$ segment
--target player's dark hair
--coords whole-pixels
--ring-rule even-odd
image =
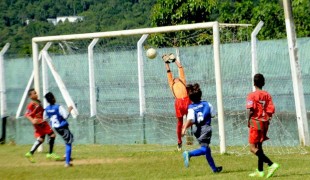
[[[198,83],[194,83],[196,84],[188,84],[186,88],[187,89],[188,95],[190,99],[193,103],[197,103],[201,101],[202,92]]]
[[[36,89],[32,88],[28,90],[28,96],[30,96],[32,91],[36,91],[34,90]]]
[[[52,105],[53,104],[55,103],[55,98],[53,94],[54,93],[49,92],[43,97],[45,97],[47,102]]]
[[[259,73],[257,74],[255,74],[254,77],[254,86],[258,87],[258,88],[262,89],[262,88],[265,84],[265,79],[263,75]]]

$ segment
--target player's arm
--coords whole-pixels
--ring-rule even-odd
[[[248,95],[246,102],[246,108],[247,108],[246,112],[248,119],[248,127],[250,127],[250,122],[252,115],[253,117],[255,105],[254,103],[254,100],[252,96],[253,95]]]
[[[30,117],[32,116],[26,116],[28,115],[24,116],[33,124],[38,124],[38,120],[35,118]]]
[[[165,65],[167,72],[168,83],[170,87],[171,88],[172,88],[173,82],[173,77],[172,73],[170,69],[170,67],[168,63],[165,63]]]
[[[275,112],[275,107],[273,103],[272,98],[270,95],[268,95],[265,108],[266,108],[265,111],[269,118],[268,120],[270,121],[272,117],[272,116]]]
[[[49,120],[49,118],[46,112],[46,110],[44,110],[43,117],[44,120],[47,121]]]
[[[186,133],[187,128],[191,127],[193,124],[192,120],[190,118],[189,121],[188,119],[182,129],[182,135],[183,137]]]
[[[26,118],[33,124],[38,124],[38,120],[34,118],[32,118],[32,116],[35,112],[37,108],[38,107],[33,108],[32,105],[29,105],[27,108],[25,115]]]
[[[212,105],[213,104],[208,103],[210,110],[210,114],[211,118],[214,118],[216,115],[216,113]]]
[[[176,64],[178,68],[179,76],[180,80],[185,84],[186,84],[186,82],[184,70],[180,61],[176,60],[175,63]]]
[[[193,109],[188,109],[187,120],[185,124],[182,129],[182,135],[183,137],[186,133],[186,129],[190,127],[194,124],[195,120],[195,114]]]
[[[247,109],[247,113],[246,111],[248,118],[248,122],[250,122],[252,115],[253,117],[254,112],[253,108]]]
[[[173,77],[172,73],[170,69],[169,62],[170,64],[169,60],[169,56],[168,54],[164,54],[162,57],[162,58],[165,63],[165,67],[167,71],[168,85],[169,83],[170,88],[172,88],[173,82]]]
[[[72,106],[69,106],[67,111],[63,106],[59,106],[59,112],[61,116],[65,119],[68,119],[73,108]]]

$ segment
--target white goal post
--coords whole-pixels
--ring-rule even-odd
[[[212,28],[213,32],[214,67],[215,75],[216,86],[217,106],[218,119],[219,133],[220,149],[220,153],[225,153],[226,151],[225,135],[224,126],[224,119],[225,121],[224,113],[222,93],[221,68],[220,55],[220,36],[219,32],[221,27],[231,27],[242,26],[247,27],[252,25],[248,24],[227,24],[216,22],[206,22],[202,23],[179,25],[161,27],[147,28],[129,30],[125,30],[105,32],[92,33],[78,34],[64,35],[54,36],[36,37],[32,39],[33,62],[34,74],[34,87],[40,97],[40,90],[39,57],[39,48],[38,43],[43,42],[62,41],[67,40],[90,39],[94,39],[92,44],[88,46],[90,50],[92,48],[99,38],[115,37],[137,35],[144,35],[156,33],[161,33],[174,32],[186,30],[191,30]],[[89,68],[90,83],[90,96],[94,96],[93,74],[90,66]],[[94,98],[90,97],[91,116],[95,115],[96,111],[96,105],[94,101]],[[143,115],[143,107],[144,101],[140,99],[140,115]],[[139,78],[139,88],[143,86],[143,79]],[[89,58],[93,58],[91,54],[89,54]],[[140,69],[141,63],[138,63]],[[143,94],[143,92],[139,92],[139,94]],[[88,61],[91,63],[91,60]]]

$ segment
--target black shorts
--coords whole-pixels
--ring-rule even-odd
[[[66,127],[56,128],[55,127],[56,132],[60,135],[61,135],[64,140],[66,144],[72,144],[74,140],[73,134],[71,133],[68,127],[69,126],[64,126]]]
[[[200,145],[207,146],[210,144],[212,135],[212,130],[211,126],[203,126],[205,127],[197,128],[197,129],[195,133],[194,134],[198,141]]]

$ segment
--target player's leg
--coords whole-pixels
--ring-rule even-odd
[[[184,163],[185,167],[189,167],[189,161],[191,157],[204,155],[206,154],[206,150],[205,146],[202,146],[198,149],[197,149],[190,151],[184,151],[183,154]]]
[[[56,160],[56,161],[61,159],[60,156],[53,152],[54,146],[56,136],[57,135],[53,132],[49,134],[49,142],[48,140],[49,146],[49,152],[50,153],[46,154],[46,158],[48,159],[52,159]]]
[[[218,173],[222,171],[222,166],[217,167],[215,164],[214,160],[211,154],[211,150],[209,146],[209,145],[211,141],[212,134],[212,130],[211,126],[207,126],[206,128],[202,129],[202,136],[199,137],[198,140],[202,146],[203,147],[205,148],[205,155],[209,165],[214,173]]]
[[[72,145],[72,144],[67,143],[66,146],[66,154],[65,158],[66,156],[65,161],[66,161],[65,166],[66,167],[72,166],[71,162],[70,164],[71,159]]]
[[[180,151],[182,150],[182,134],[181,136],[183,123],[182,104],[182,100],[180,99],[176,99],[175,102],[175,110],[177,121],[176,127],[177,143],[178,143],[177,150]]]
[[[49,147],[49,152],[50,153],[46,154],[46,158],[49,159],[60,160],[60,158],[57,154],[53,152],[54,146],[56,135],[50,126],[47,122],[43,122],[42,124],[41,122],[41,127],[42,133],[43,133],[49,136],[49,141],[48,139]]]
[[[182,149],[182,137],[181,132],[182,134],[183,121],[183,117],[177,117],[177,124],[176,128],[178,143],[178,148],[177,146],[178,151],[181,151]]]
[[[205,155],[206,153],[206,147],[204,146],[202,146],[198,149],[196,149],[189,152],[189,157],[198,156]]]
[[[263,158],[263,162],[268,164],[268,166],[271,166],[273,163],[264,153],[262,146],[262,143],[259,143],[258,146],[258,151],[256,152],[257,157],[258,155],[257,154],[261,153],[263,155],[261,155]]]
[[[44,142],[45,136],[45,135],[38,137],[34,143],[30,151],[30,152],[33,156],[34,153],[40,145]]]
[[[262,151],[258,149],[258,143],[250,143],[250,151],[258,157],[258,163],[257,167],[258,167],[254,172],[249,174],[250,177],[264,177],[263,164],[263,156],[261,154]]]
[[[205,148],[206,153],[205,155],[208,163],[214,173],[218,173],[222,171],[222,166],[217,167],[215,164],[214,160],[211,154],[211,150],[209,146],[204,146]]]
[[[36,161],[33,159],[33,155],[39,146],[44,142],[45,137],[44,135],[42,136],[37,137],[37,138],[32,147],[31,146],[31,150],[25,154],[25,157],[28,158],[29,161],[33,163]]]
[[[258,145],[258,149],[260,149],[256,152],[261,153],[262,159],[263,157],[263,162],[267,163],[269,167],[268,168],[268,172],[266,178],[272,177],[275,172],[277,171],[280,166],[278,163],[274,163],[265,155],[262,147],[262,143],[259,143]]]
[[[72,148],[72,144],[74,140],[73,134],[71,132],[68,127],[64,127],[62,128],[56,129],[57,132],[62,136],[64,140],[66,145],[65,156],[65,167],[69,167],[72,166],[71,161],[72,160],[71,156]]]
[[[49,154],[52,154],[53,152],[54,145],[56,136],[55,137],[55,133],[53,133],[49,135]]]
[[[258,165],[257,165],[258,167],[254,172],[249,174],[250,177],[264,177],[263,164],[262,157],[261,157],[257,155],[258,148],[258,144],[260,141],[260,135],[259,131],[252,128],[250,128],[249,133],[249,144],[250,150],[254,155],[258,156]]]

